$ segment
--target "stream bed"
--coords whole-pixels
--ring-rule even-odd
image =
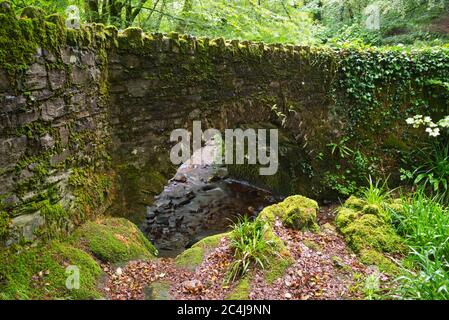
[[[142,228],[146,235],[159,251],[159,255],[163,257],[170,257],[175,256],[198,241],[205,237],[227,231],[234,222],[241,216],[255,217],[264,207],[282,200],[273,195],[270,191],[259,188],[243,181],[233,179],[229,177],[225,166],[213,164],[214,155],[217,149],[213,144],[209,144],[195,152],[190,159],[179,167],[175,175],[161,193],[156,197],[152,206],[147,208],[147,213]],[[201,156],[202,162],[193,160]]]

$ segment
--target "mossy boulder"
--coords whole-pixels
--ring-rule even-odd
[[[359,255],[362,262],[366,264],[378,266],[381,271],[392,274],[397,273],[397,267],[383,253],[402,253],[405,249],[403,241],[397,233],[391,223],[391,219],[388,208],[389,203],[381,204],[370,204],[363,200],[352,196],[345,202],[344,206],[339,208],[336,218],[336,223],[337,227],[344,237],[346,242],[351,249]]]
[[[381,272],[391,275],[398,275],[400,272],[400,268],[388,258],[383,254],[375,250],[370,249],[368,250],[362,250],[360,253],[360,259],[364,264],[369,265],[374,265],[378,267]]]
[[[344,206],[348,208],[358,210],[362,210],[364,206],[368,204],[368,202],[362,199],[358,198],[354,196],[351,196],[345,201]]]
[[[102,298],[97,285],[102,272],[98,263],[87,253],[69,244],[55,241],[44,246],[29,248],[24,248],[19,252],[8,251],[0,252],[0,299],[4,300],[15,299],[93,299]],[[79,288],[68,289],[66,285],[69,275],[76,275],[70,272],[69,266],[73,266],[79,270]]]
[[[202,263],[208,252],[212,250],[220,244],[222,238],[229,236],[229,233],[225,233],[223,234],[219,234],[207,237],[194,244],[192,247],[186,250],[177,256],[175,260],[177,266],[193,271]]]
[[[317,211],[319,208],[317,202],[313,200],[300,195],[287,197],[283,202],[265,208],[259,215],[258,219],[262,219],[270,223],[274,222],[276,217],[278,217],[286,227],[298,230],[302,230],[317,231],[319,228],[317,222]]]
[[[355,252],[359,252],[363,249],[371,248],[376,250],[388,252],[400,252],[403,247],[401,239],[396,233],[392,226],[384,222],[382,219],[375,215],[369,214],[364,214],[345,227],[339,230],[343,233],[348,244]]]
[[[122,218],[103,218],[95,221],[91,221],[86,223],[76,230],[69,241],[74,244],[83,248],[87,251],[92,253],[95,257],[104,262],[109,262],[113,263],[124,262],[139,259],[153,259],[157,254],[157,250],[142,233],[134,223]]]

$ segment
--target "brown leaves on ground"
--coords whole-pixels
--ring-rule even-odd
[[[368,268],[359,262],[354,254],[347,250],[344,240],[336,233],[328,230],[316,234],[308,232],[297,231],[285,228],[278,222],[274,230],[285,242],[294,259],[293,263],[280,278],[271,283],[267,283],[263,270],[255,270],[251,278],[249,299],[350,299],[359,298],[359,293],[351,289],[355,283],[353,277],[354,273],[365,274],[370,272]],[[175,299],[200,300],[224,299],[236,284],[225,285],[225,280],[229,266],[232,262],[233,256],[228,239],[223,239],[219,246],[212,251],[201,265],[193,272],[178,268],[170,257],[148,261],[132,261],[119,270],[109,265],[102,266],[108,275],[104,290],[105,296],[110,299],[145,299],[144,288],[155,281],[163,280],[171,283],[170,296]]]

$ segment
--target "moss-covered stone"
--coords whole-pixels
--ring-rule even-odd
[[[219,234],[204,238],[195,244],[190,248],[186,250],[177,256],[175,260],[177,266],[193,271],[202,263],[208,252],[212,250],[220,244],[222,238],[229,236],[229,233],[225,233],[223,234]]]
[[[381,206],[376,204],[366,204],[362,209],[363,214],[371,214],[376,216],[382,219],[386,222],[391,222],[391,216],[388,210]]]
[[[359,212],[353,209],[346,207],[340,207],[339,209],[338,207],[338,212],[335,220],[336,226],[341,230],[346,227],[353,222],[359,217]]]
[[[102,218],[95,221],[91,221],[86,223],[75,231],[71,237],[70,242],[85,249],[101,261],[114,263],[123,262],[139,259],[152,259],[157,255],[157,251],[154,247],[136,226],[128,220],[121,218]]]
[[[387,203],[378,205],[368,204],[363,200],[353,196],[346,201],[344,206],[339,208],[336,218],[336,224],[339,230],[343,235],[349,247],[360,256],[361,261],[366,264],[378,266],[381,271],[391,274],[397,274],[398,269],[394,263],[387,258],[383,253],[402,253],[405,249],[403,241],[391,224],[390,212],[386,208],[391,204]]]
[[[400,252],[403,248],[401,238],[396,233],[392,226],[384,222],[383,220],[376,216],[371,214],[365,214],[341,230],[349,246],[356,252],[360,252],[360,250],[370,248],[387,252]]]
[[[177,266],[180,267],[193,271],[201,264],[205,256],[205,251],[203,248],[199,247],[193,247],[186,250],[177,256],[175,260]]]
[[[171,300],[170,293],[169,293],[171,285],[170,282],[166,281],[156,281],[152,283],[144,290],[145,292],[145,296],[146,300]]]
[[[280,218],[280,219],[286,227],[301,230],[317,231],[319,228],[316,220],[316,216],[318,208],[317,202],[311,199],[298,195],[297,195],[286,198],[283,202],[267,207],[260,213],[258,218],[266,221],[270,223],[274,222],[276,217]]]
[[[250,276],[247,276],[242,279],[239,282],[233,289],[226,298],[226,300],[249,300],[250,288]]]
[[[357,210],[362,210],[364,206],[368,204],[365,200],[358,198],[354,196],[350,196],[345,202],[344,205],[345,207]]]
[[[391,275],[398,275],[400,272],[400,268],[383,254],[375,250],[369,249],[367,250],[362,250],[360,253],[360,259],[364,264],[369,265],[374,265],[378,267],[381,272]]]
[[[267,268],[264,273],[264,277],[266,281],[270,284],[274,282],[276,280],[284,276],[288,267],[289,267],[294,263],[294,259],[289,255],[291,254],[283,254],[278,257],[274,256],[270,257],[269,262]]]
[[[87,253],[69,244],[55,241],[45,246],[24,249],[20,252],[6,251],[0,253],[0,299],[94,299],[102,297],[96,285],[101,275],[101,269],[97,262]],[[79,289],[75,288],[71,290],[66,287],[66,282],[68,277],[72,273],[66,273],[67,266],[75,266],[79,271]]]

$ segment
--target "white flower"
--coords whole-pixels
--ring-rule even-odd
[[[430,128],[426,128],[426,132],[432,137],[436,137],[440,135],[439,128],[433,128],[435,129]]]
[[[410,125],[413,124],[414,124],[415,120],[412,118],[407,118],[406,121],[406,123]]]
[[[427,115],[424,119],[424,123],[431,123],[432,121],[432,119],[428,116]]]

